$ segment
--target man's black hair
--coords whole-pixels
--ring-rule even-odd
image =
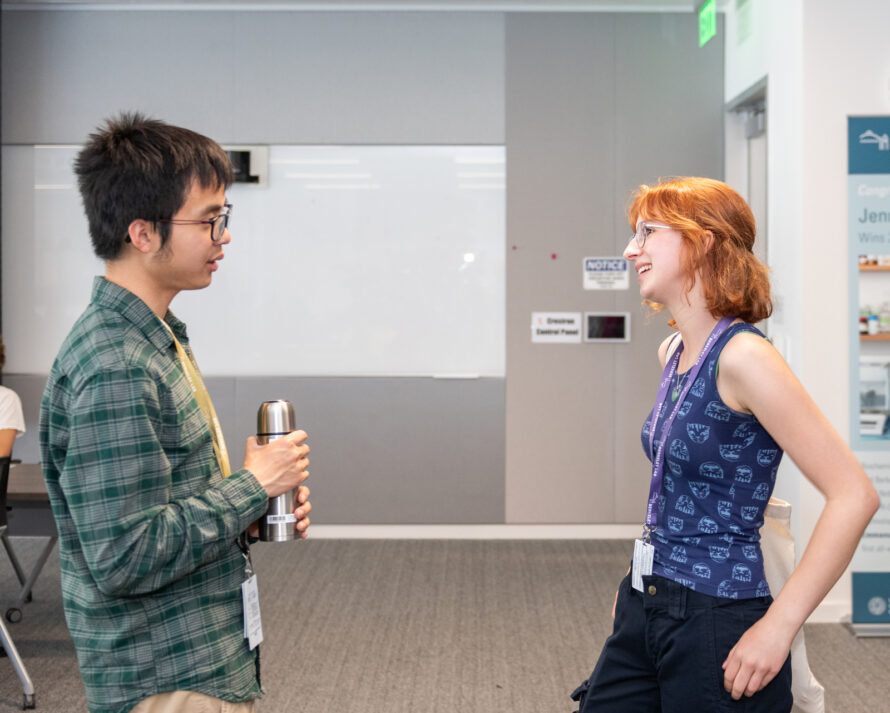
[[[227,188],[233,182],[233,170],[227,154],[217,143],[198,133],[132,112],[126,112],[106,122],[88,141],[75,160],[74,166],[95,254],[103,260],[112,260],[119,256],[131,222],[140,218],[157,224],[163,245],[169,237],[171,225],[156,221],[172,218],[184,204],[195,179],[205,189]]]

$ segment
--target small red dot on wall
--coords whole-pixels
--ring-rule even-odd
[[[557,258],[557,253],[551,253],[551,258],[552,260],[556,260]]]
[[[515,245],[513,245],[512,248],[513,251],[517,250],[517,246]]]

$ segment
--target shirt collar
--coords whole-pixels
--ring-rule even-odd
[[[125,288],[100,276],[95,276],[90,303],[116,312],[143,332],[148,339],[160,349],[168,349],[174,343],[171,334],[164,327],[157,316],[142,299]],[[168,310],[165,316],[165,321],[182,344],[188,344],[186,325]]]

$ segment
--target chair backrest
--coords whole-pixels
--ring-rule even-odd
[[[5,529],[7,522],[7,491],[8,485],[11,456],[0,457],[0,529]]]

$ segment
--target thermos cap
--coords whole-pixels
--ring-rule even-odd
[[[257,415],[257,436],[285,434],[296,430],[294,409],[292,404],[286,400],[264,401],[260,406]]]

